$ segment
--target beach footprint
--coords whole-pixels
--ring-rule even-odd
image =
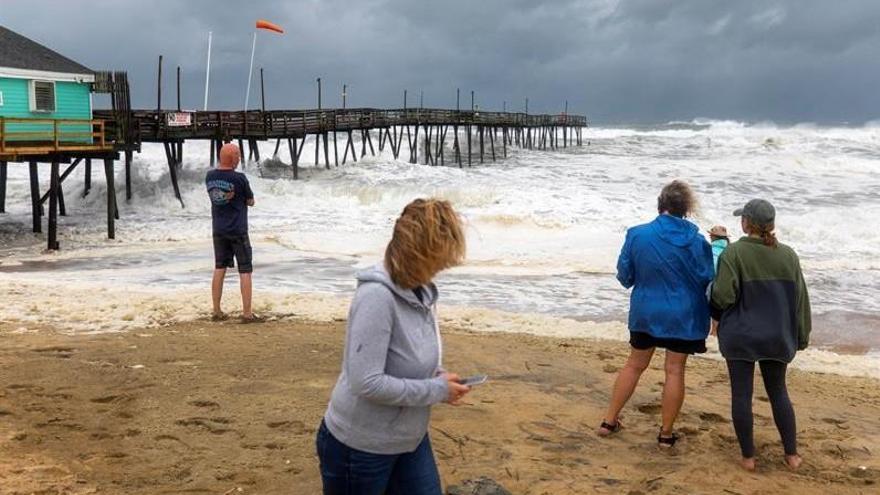
[[[661,405],[654,403],[648,403],[644,404],[636,405],[636,409],[640,412],[644,414],[651,415],[655,415],[659,414],[661,410]]]
[[[701,421],[711,423],[722,424],[730,422],[725,418],[719,414],[715,413],[707,412],[703,412],[698,415]]]
[[[194,400],[189,402],[190,405],[201,408],[206,408],[219,409],[220,405],[216,402],[208,400],[198,399],[200,400]]]

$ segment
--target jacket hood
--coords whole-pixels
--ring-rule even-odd
[[[435,284],[431,283],[423,287],[423,293],[425,296],[425,302],[422,302],[416,295],[413,290],[401,288],[393,282],[384,266],[380,263],[372,267],[359,271],[356,276],[358,282],[358,286],[365,283],[379,283],[387,287],[398,297],[415,307],[428,310],[436,303],[439,295]]]
[[[652,227],[661,239],[677,247],[685,247],[692,243],[695,236],[699,235],[697,225],[687,220],[670,215],[665,214],[661,214],[652,223]]]

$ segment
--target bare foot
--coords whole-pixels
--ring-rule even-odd
[[[800,455],[796,454],[794,455],[785,455],[785,461],[787,466],[790,470],[795,471],[799,468],[803,461]]]
[[[754,472],[756,469],[756,460],[753,456],[753,458],[742,458],[740,463],[743,469],[750,472]]]
[[[243,314],[240,320],[240,323],[245,324],[261,323],[265,322],[265,318],[261,316],[252,313],[250,314]]]

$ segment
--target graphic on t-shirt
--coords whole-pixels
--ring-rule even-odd
[[[219,206],[224,206],[229,204],[235,196],[235,185],[225,180],[211,180],[207,182],[208,194],[213,204]]]

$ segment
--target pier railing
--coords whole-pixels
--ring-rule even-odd
[[[396,109],[355,108],[351,109],[328,109],[253,111],[206,111],[184,112],[148,110],[134,110],[131,114],[131,124],[141,141],[163,141],[171,139],[262,139],[300,137],[311,134],[327,132],[346,132],[352,130],[386,128],[394,126],[425,125],[516,127],[583,127],[587,125],[586,117],[566,114],[550,115],[533,115],[522,113],[414,108]],[[104,117],[103,111],[95,111],[96,116]]]
[[[108,143],[105,137],[105,124],[103,120],[69,119],[39,119],[0,117],[0,155],[10,155],[25,154],[30,155],[69,151],[101,151],[113,149],[113,143]]]

